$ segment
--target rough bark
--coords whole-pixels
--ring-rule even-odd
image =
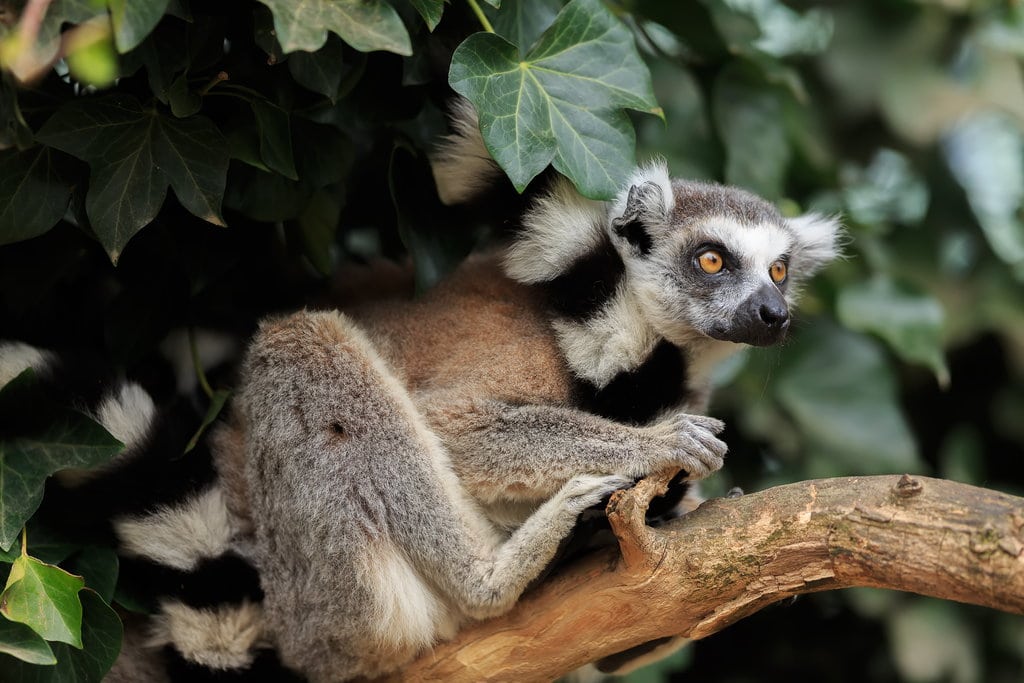
[[[643,522],[646,505],[664,484],[665,477],[647,479],[631,490],[614,494],[607,511],[621,548],[601,551],[552,578],[526,596],[511,613],[464,629],[455,639],[424,654],[394,680],[479,681],[547,681],[588,662],[663,636],[682,635],[699,640],[774,602],[798,594],[855,586],[871,586],[907,591],[1024,614],[1024,498],[943,480],[903,475],[828,479],[791,484],[736,498],[709,500],[689,515],[661,528],[649,528]]]

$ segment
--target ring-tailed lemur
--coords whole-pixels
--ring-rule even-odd
[[[113,527],[129,567],[135,561],[162,600],[144,639],[132,639],[111,680],[132,680],[141,665],[210,680],[284,676],[282,665],[315,681],[374,675],[399,667],[420,649],[453,633],[463,619],[505,610],[551,557],[579,510],[629,480],[666,467],[681,468],[685,479],[698,480],[720,468],[726,448],[716,437],[722,423],[704,416],[713,365],[743,344],[768,345],[784,338],[800,284],[836,255],[837,221],[815,215],[786,220],[769,203],[740,189],[670,179],[663,164],[638,169],[618,199],[607,204],[581,198],[564,179],[537,196],[508,245],[472,258],[421,299],[376,302],[339,313],[302,313],[265,323],[250,349],[230,420],[218,428],[199,456],[185,455],[155,436],[154,414],[127,384],[111,394],[119,412],[140,423],[138,445],[94,478],[68,490],[73,498],[142,472],[175,495],[155,495],[150,505],[112,515]],[[464,120],[439,172],[456,166],[461,174],[495,175],[475,128]],[[46,358],[21,350],[20,365],[46,366]]]

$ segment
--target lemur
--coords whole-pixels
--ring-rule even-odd
[[[564,178],[536,196],[507,245],[469,258],[452,276],[417,300],[380,301],[340,312],[302,312],[264,322],[249,348],[229,419],[218,427],[198,455],[168,457],[158,442],[160,415],[136,385],[121,384],[93,412],[108,429],[132,442],[126,454],[94,476],[65,487],[67,495],[82,498],[143,473],[174,492],[109,515],[128,569],[157,587],[160,607],[143,634],[131,633],[110,681],[160,678],[282,680],[291,672],[317,682],[372,677],[399,668],[425,647],[452,635],[463,622],[507,610],[554,555],[580,511],[638,477],[672,466],[693,482],[720,469],[727,448],[716,436],[723,424],[705,415],[713,365],[745,345],[773,345],[785,337],[801,283],[837,255],[838,222],[815,214],[787,220],[765,200],[735,187],[670,179],[663,163],[637,168],[619,196],[609,203],[583,199]],[[462,108],[454,136],[437,167],[449,200],[466,201],[483,187],[465,180],[496,177],[470,110]],[[0,379],[31,365],[45,375],[49,358],[35,349],[0,347]]]

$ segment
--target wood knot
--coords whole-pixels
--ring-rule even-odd
[[[920,494],[923,490],[923,485],[920,481],[913,478],[907,474],[903,474],[895,487],[896,495],[906,498],[912,497]]]

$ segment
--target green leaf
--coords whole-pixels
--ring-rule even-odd
[[[308,205],[298,219],[305,255],[320,274],[328,275],[333,271],[334,261],[332,251],[339,223],[341,207],[334,197],[326,191],[316,191]]]
[[[82,606],[77,593],[86,585],[82,577],[71,574],[56,566],[43,563],[27,555],[22,555],[14,561],[3,592],[0,596],[0,614],[12,621],[25,624],[46,640],[66,643],[78,648],[82,647],[81,631]]]
[[[717,179],[721,174],[722,153],[711,124],[704,95],[697,81],[690,72],[674,64],[659,61],[652,65],[655,91],[659,101],[665,105],[666,122],[647,117],[637,123],[638,147],[641,158],[659,156],[665,157],[673,175],[686,178]]]
[[[111,548],[90,545],[83,548],[63,563],[64,567],[72,573],[82,576],[87,587],[95,591],[108,605],[113,599],[119,571],[119,561],[116,551]]]
[[[33,557],[49,564],[60,564],[70,556],[80,549],[80,543],[34,519],[29,520],[26,526],[28,534],[28,554]],[[0,551],[0,561],[11,563],[20,556],[21,552],[20,544],[14,543],[8,551]]]
[[[0,652],[11,656],[34,665],[54,665],[57,661],[52,650],[45,640],[26,625],[0,618]]]
[[[281,62],[286,59],[280,45],[274,23],[274,14],[266,7],[256,7],[253,12],[254,34],[254,41],[268,56],[267,63],[273,65]]]
[[[958,614],[954,603],[932,599],[920,599],[909,602],[904,602],[888,616],[889,645],[899,680],[914,681],[957,681],[986,680],[985,671],[988,658],[988,645],[971,621]]]
[[[165,30],[152,34],[134,50],[121,56],[122,76],[134,73],[133,67],[143,66],[146,71],[147,82],[152,93],[165,105],[168,101],[170,87],[181,74],[188,69],[193,56],[189,51],[180,48],[188,39],[186,29],[175,22],[169,22]]]
[[[260,156],[267,167],[292,180],[298,180],[292,149],[292,144],[288,112],[264,100],[252,100],[251,104],[255,115],[259,137]]]
[[[1017,125],[1006,116],[990,112],[976,115],[957,125],[944,141],[943,149],[951,171],[965,191],[971,207],[991,247],[999,258],[1018,267],[1018,272],[1024,275],[1024,223],[1020,220],[1019,212],[1024,202],[1024,137]]]
[[[443,218],[441,206],[427,161],[408,144],[396,144],[392,152],[388,173],[389,186],[398,221],[399,234],[411,257],[415,268],[416,292],[426,291],[463,261],[473,246],[471,231],[464,231],[461,239],[451,231]]]
[[[306,183],[293,181],[275,173],[265,172],[249,166],[237,166],[232,168],[232,177],[225,196],[224,205],[258,221],[269,222],[285,221],[298,217],[305,208],[314,190]]]
[[[169,0],[130,0],[107,0],[110,11],[116,47],[119,52],[124,53],[139,45],[154,28],[163,16],[167,8]]]
[[[41,503],[45,479],[58,470],[69,468],[87,469],[105,463],[124,448],[100,425],[80,413],[49,403],[43,394],[32,370],[27,370],[0,389],[0,414],[17,417],[18,432],[0,441],[0,548],[9,548],[14,542],[19,531]]]
[[[20,149],[26,149],[32,145],[33,141],[32,131],[28,126],[24,119],[19,106],[17,92],[11,77],[3,71],[0,75],[0,151],[14,146]]]
[[[732,0],[710,0],[706,3],[711,10],[711,15],[717,26],[732,46],[749,46],[776,57],[815,54],[822,52],[829,45],[834,29],[832,15],[818,8],[811,9],[801,14],[787,7],[776,0],[746,0],[739,2]],[[736,21],[735,14],[749,18],[758,32],[751,33],[748,24],[737,30],[742,22]]]
[[[217,418],[231,394],[229,390],[220,389],[215,391],[210,400],[210,404],[206,413],[200,425],[187,444],[183,453],[189,453],[196,445],[206,430]]]
[[[837,304],[837,313],[840,320],[851,329],[876,334],[889,344],[892,349],[904,359],[913,363],[921,363],[932,370],[943,387],[949,384],[949,372],[943,356],[942,341],[944,314],[941,304],[934,298],[926,294],[913,291],[909,286],[897,283],[887,277],[879,277],[865,283],[857,283],[846,286],[840,292]]]
[[[52,644],[58,665],[50,667],[29,665],[12,658],[0,657],[0,680],[24,683],[95,683],[102,680],[110,669],[119,654],[123,628],[117,615],[95,592],[85,588],[80,595],[83,612],[82,635],[83,649],[76,649],[61,643]]]
[[[327,38],[328,31],[334,32],[353,48],[363,52],[382,50],[404,55],[412,55],[409,37],[402,20],[392,6],[382,0],[306,0],[300,3],[289,0],[259,0],[273,11],[277,37],[285,53],[301,50],[312,52],[323,46]]]
[[[792,151],[783,120],[784,107],[778,90],[757,81],[739,65],[734,62],[720,72],[715,82],[713,92],[713,119],[726,151],[725,179],[728,183],[747,188],[770,199],[777,199],[783,195],[784,182]]]
[[[239,124],[230,126],[226,135],[230,152],[230,157],[269,174],[270,170],[261,159],[259,151],[259,136],[254,122],[250,125]],[[230,206],[230,202],[226,199],[224,204]]]
[[[319,189],[331,184],[337,183],[349,177],[353,160],[352,145],[347,137],[335,127],[316,123],[303,118],[292,117],[292,133],[294,147],[305,151],[296,161],[298,173],[303,182]]]
[[[10,150],[0,151],[0,246],[34,237],[49,231],[63,216],[71,196],[72,188],[57,166],[56,153],[49,148],[40,145],[21,152]]]
[[[185,118],[195,114],[202,108],[202,98],[190,89],[188,83],[188,72],[185,71],[172,81],[166,92],[167,100],[173,114],[179,118]]]
[[[562,0],[506,0],[499,12],[494,12],[493,27],[496,33],[518,47],[521,55],[525,55],[530,48],[552,23],[562,7]]]
[[[434,31],[442,16],[444,8],[444,0],[410,0],[410,4],[417,10],[427,25],[429,30]]]
[[[843,196],[847,211],[852,219],[865,225],[893,222],[908,224],[918,223],[922,220],[928,207],[929,193],[927,185],[910,164],[906,157],[892,150],[882,149],[875,154],[867,168],[862,170],[852,166],[845,168],[843,174],[844,187]]]
[[[63,105],[38,133],[37,139],[89,162],[91,170],[86,209],[93,228],[115,265],[127,241],[155,218],[164,200],[168,186],[172,188],[180,203],[193,214],[213,224],[224,226],[220,213],[228,162],[227,143],[211,121],[201,116],[179,119],[165,115],[153,108],[144,109],[132,96],[114,95],[95,100],[76,100]]]
[[[495,34],[479,33],[470,36],[454,53],[448,78],[452,87],[476,106],[486,147],[520,191],[549,164],[574,181],[581,193],[589,197],[605,199],[615,196],[634,165],[634,132],[623,108],[660,113],[652,91],[650,74],[637,52],[631,33],[599,0],[571,0],[522,61],[515,46]]]
[[[341,83],[344,60],[344,48],[342,42],[331,35],[322,48],[314,52],[298,51],[292,53],[287,62],[289,71],[294,79],[305,88],[320,93],[333,100],[337,96]]]
[[[502,4],[501,0],[485,0],[487,3],[496,9],[499,9],[502,5]]]
[[[833,476],[839,473],[857,473],[868,474],[921,471],[924,467],[917,453],[916,446],[899,404],[893,373],[880,349],[871,339],[826,323],[820,319],[813,322],[787,350],[788,357],[775,382],[777,399],[796,421],[807,442],[819,455],[810,464],[812,476]]]

